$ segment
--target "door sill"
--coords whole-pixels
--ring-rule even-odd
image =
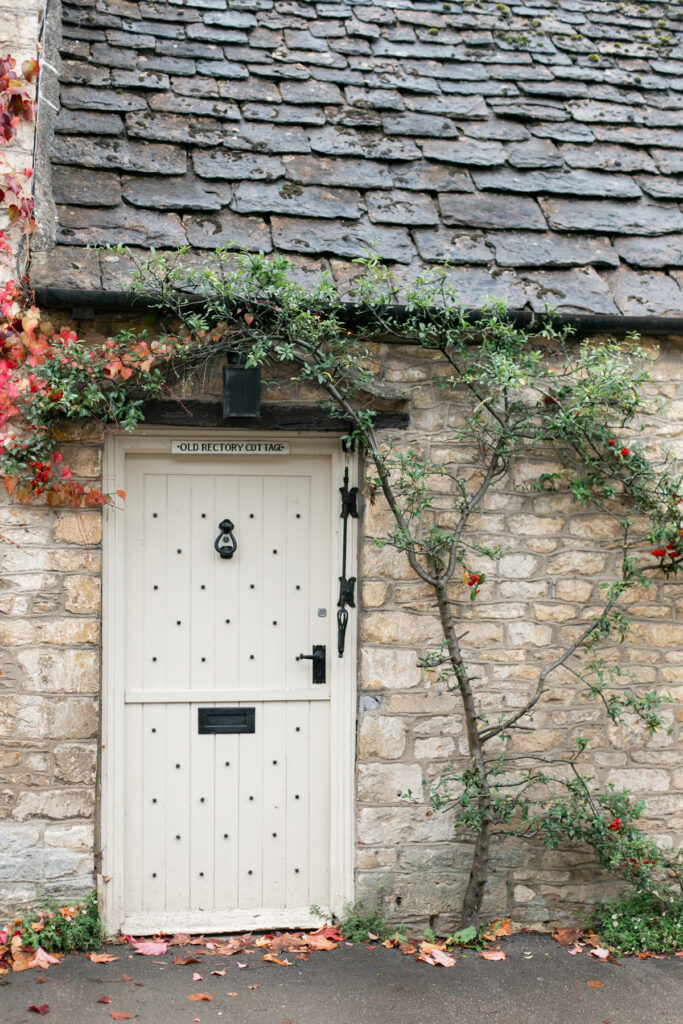
[[[289,908],[270,910],[192,911],[186,912],[145,912],[125,918],[121,928],[122,934],[135,935],[145,935],[163,933],[169,935],[177,933],[200,934],[218,934],[234,932],[266,931],[276,929],[301,929],[316,928],[332,918],[326,910],[314,914],[310,908]]]

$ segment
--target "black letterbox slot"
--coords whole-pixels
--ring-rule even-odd
[[[207,707],[198,709],[198,734],[227,733],[255,733],[255,707],[232,707],[214,708]]]

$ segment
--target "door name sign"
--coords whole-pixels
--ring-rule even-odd
[[[290,455],[290,443],[285,441],[263,439],[265,440],[173,440],[171,446],[171,453],[181,455]]]

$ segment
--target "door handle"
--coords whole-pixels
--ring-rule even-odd
[[[303,660],[312,660],[313,676],[312,680],[313,684],[326,684],[326,645],[314,645],[312,649],[312,654],[301,654],[294,659],[298,661]]]

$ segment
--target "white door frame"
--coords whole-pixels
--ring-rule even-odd
[[[118,934],[124,919],[124,783],[125,599],[124,549],[125,503],[124,508],[104,507],[100,802],[99,813],[101,859],[98,877],[99,909],[107,934]],[[330,907],[321,909],[338,915],[354,893],[355,819],[355,729],[357,642],[357,615],[349,615],[345,657],[340,661],[333,652],[338,677],[330,693],[330,721],[332,748],[340,754],[332,766],[330,789]],[[170,455],[171,440],[191,435],[193,439],[263,439],[265,432],[222,428],[146,427],[131,434],[112,434],[105,443],[103,471],[105,491],[125,490],[125,460],[127,454]],[[342,486],[344,467],[348,462],[352,477],[357,474],[357,458],[342,453],[339,435],[277,431],[277,440],[290,441],[293,456],[324,455],[330,458],[331,474],[330,512],[332,520],[331,604],[336,607],[336,586],[342,563],[342,525],[338,487]],[[356,575],[357,521],[350,518],[347,557],[347,575]],[[222,930],[259,928],[258,916],[250,913],[243,923],[236,920],[233,913]],[[179,456],[188,470],[195,456]],[[287,456],[264,456],[264,469],[271,459]],[[300,926],[306,922],[292,922],[288,926]],[[283,919],[279,927],[287,927],[289,922]],[[321,920],[313,914],[310,923]]]

